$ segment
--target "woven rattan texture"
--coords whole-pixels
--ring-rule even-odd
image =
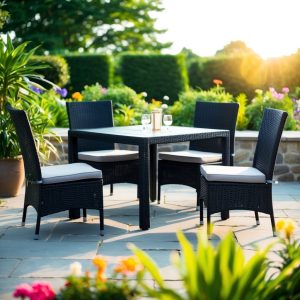
[[[113,120],[112,101],[96,101],[94,102],[73,102],[67,103],[67,107],[70,129],[87,129],[94,128],[113,127]],[[123,161],[117,162],[94,162],[83,160],[78,160],[87,163],[96,168],[101,170],[103,175],[103,183],[105,184],[122,183],[120,182],[137,183],[138,181],[138,160]],[[99,139],[82,139],[78,138],[78,151],[90,151],[97,150],[114,149],[114,143],[104,142]]]
[[[253,166],[258,169],[266,175],[267,180],[271,180],[273,178],[273,174],[277,152],[280,141],[281,136],[287,115],[287,113],[279,110],[271,109],[265,109],[262,122],[260,129],[256,148],[253,162]]]
[[[272,109],[265,109],[262,122],[260,129],[254,157],[253,166],[256,167],[266,175],[266,182],[262,184],[252,183],[226,182],[212,182],[208,181],[203,177],[201,177],[201,200],[207,205],[207,215],[208,225],[210,222],[210,215],[219,212],[231,210],[250,210],[255,212],[258,222],[258,216],[257,212],[265,213],[270,215],[273,234],[275,234],[275,224],[272,200],[272,182],[269,180],[272,179],[275,162],[276,157],[280,140],[285,122],[287,117],[287,113],[283,111]],[[203,213],[203,208],[200,204],[200,223]]]
[[[103,200],[102,179],[92,179],[59,183],[47,185],[43,183],[41,176],[41,170],[30,126],[25,112],[20,110],[9,108],[10,114],[14,123],[24,159],[26,178],[26,184],[22,223],[25,223],[27,208],[29,205],[34,207],[37,212],[37,219],[35,233],[37,236],[39,233],[41,217],[58,212],[78,208],[86,208],[99,210],[100,220],[100,230],[104,230],[103,209]],[[32,176],[34,170],[34,176]]]
[[[230,130],[230,154],[234,153],[234,146],[235,128],[239,105],[236,103],[220,103],[202,102],[198,101],[196,105],[194,123],[194,127],[218,129],[225,129]],[[159,193],[160,191],[160,186],[166,184],[180,184],[190,186],[196,189],[199,195],[201,185],[200,184],[200,163],[184,163],[165,160],[159,160],[158,177]],[[210,138],[190,142],[190,149],[195,150],[223,153],[223,143],[222,138]],[[230,164],[233,163],[231,155]],[[160,200],[160,195],[157,196]]]
[[[113,127],[113,118],[112,101],[98,101],[90,102],[86,102],[67,102],[67,109],[70,129],[88,129],[92,128]],[[93,140],[95,141],[79,139],[78,142],[78,151],[107,150],[114,149],[114,144],[101,141],[102,140]]]
[[[34,141],[31,128],[26,115],[24,111],[20,110],[16,110],[9,106],[8,110],[15,126],[16,132],[18,137],[21,150],[23,157],[25,168],[26,180],[39,181],[41,180],[41,172],[39,160]]]
[[[221,129],[226,129],[230,131],[230,154],[234,154],[234,147],[235,133],[236,121],[239,107],[239,103],[223,103],[201,102],[199,100],[196,104],[194,123],[194,127],[204,128]],[[222,153],[222,144],[221,139],[208,139],[210,140],[194,141],[190,142],[190,150],[206,151]]]

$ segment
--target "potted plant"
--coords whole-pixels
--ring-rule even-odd
[[[24,180],[24,171],[22,157],[14,127],[6,108],[8,104],[26,110],[37,142],[39,154],[47,155],[49,151],[53,151],[54,147],[44,137],[47,131],[47,115],[33,98],[33,94],[38,95],[37,89],[43,89],[39,84],[33,81],[40,80],[45,80],[36,71],[44,67],[35,63],[30,60],[34,54],[35,50],[25,51],[28,44],[26,41],[15,48],[9,36],[8,35],[0,40],[0,139],[0,196],[16,196],[19,192]]]

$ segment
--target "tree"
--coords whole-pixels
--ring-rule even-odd
[[[255,54],[255,53],[252,49],[247,47],[245,43],[242,41],[233,41],[226,45],[225,45],[223,49],[217,51],[216,53],[217,57],[219,55],[231,55],[248,54]]]
[[[155,28],[156,19],[152,17],[152,14],[162,11],[161,0],[47,0],[43,1],[37,0],[10,0],[7,4],[7,9],[10,13],[11,17],[8,21],[5,29],[7,32],[14,31],[18,42],[29,40],[35,46],[42,43],[41,50],[53,53],[82,50],[103,51],[103,50],[115,53],[126,51],[158,51],[164,48],[170,47],[172,43],[161,43],[157,41],[156,36],[166,31]]]

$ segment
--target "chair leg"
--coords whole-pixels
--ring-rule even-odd
[[[273,212],[271,212],[270,215],[271,222],[273,234],[274,238],[275,237],[277,236],[276,232],[275,221]]]
[[[33,239],[37,240],[39,239],[39,235],[40,225],[41,218],[39,214],[37,216],[36,226],[35,233],[35,238]]]
[[[87,212],[85,208],[83,208],[83,222],[86,222],[87,220]]]
[[[260,225],[259,216],[257,211],[255,211],[256,225]]]
[[[110,196],[114,195],[113,194],[113,184],[110,184]]]
[[[161,186],[158,182],[158,193],[157,200],[157,204],[160,204],[161,196]]]
[[[199,204],[200,208],[200,225],[203,225],[204,224],[203,217],[203,201],[204,200],[200,199],[200,204],[199,202],[200,206]]]
[[[99,209],[100,227],[100,235],[103,236],[104,234],[104,217],[103,208]]]
[[[200,193],[200,189],[198,189],[196,190],[197,196],[196,212],[197,211],[199,211],[199,208],[201,213],[201,206],[200,208],[201,204]],[[202,210],[203,208],[203,200],[202,202]]]
[[[22,217],[22,221],[21,226],[25,226],[25,222],[26,218],[27,210],[28,205],[25,205],[24,203],[23,213]]]

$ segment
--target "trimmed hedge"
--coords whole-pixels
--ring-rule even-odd
[[[191,88],[200,88],[205,90],[213,87],[213,79],[219,79],[223,81],[223,85],[228,92],[236,96],[240,93],[246,93],[249,99],[253,98],[255,89],[268,90],[270,86],[280,91],[284,87],[288,87],[292,90],[300,85],[300,75],[298,71],[300,66],[300,52],[289,56],[264,61],[259,56],[253,55],[227,56],[204,58],[200,58],[192,62],[188,69],[189,80]]]
[[[188,86],[188,80],[185,62],[185,57],[182,55],[160,55],[156,54],[151,55],[143,54],[123,54],[120,58],[119,69],[119,73],[121,76],[122,80],[125,85],[130,87],[138,93],[145,92],[147,93],[147,100],[151,102],[151,99],[162,100],[165,95],[169,96],[171,104],[178,99],[178,95],[182,92],[187,90]]]
[[[38,64],[48,65],[49,67],[42,69],[38,70],[38,72],[42,75],[46,77],[44,78],[52,82],[60,87],[64,87],[68,82],[70,78],[68,67],[68,65],[66,61],[63,57],[57,56],[33,56],[31,60],[37,63]]]
[[[71,80],[68,88],[72,91],[79,91],[83,90],[85,85],[92,85],[98,83],[104,87],[108,87],[112,82],[113,70],[111,57],[108,55],[86,54],[75,54],[63,56],[67,61],[70,70]]]
[[[192,63],[189,68],[188,72],[190,77],[191,87],[195,88],[208,89],[214,86],[213,79],[219,79],[223,81],[223,85],[226,89],[226,91],[236,96],[237,95],[242,92],[248,95],[253,95],[254,90],[260,87],[262,74],[261,71],[262,59],[255,55],[242,55],[238,56],[225,56],[209,58],[205,59],[206,60],[201,59]]]

